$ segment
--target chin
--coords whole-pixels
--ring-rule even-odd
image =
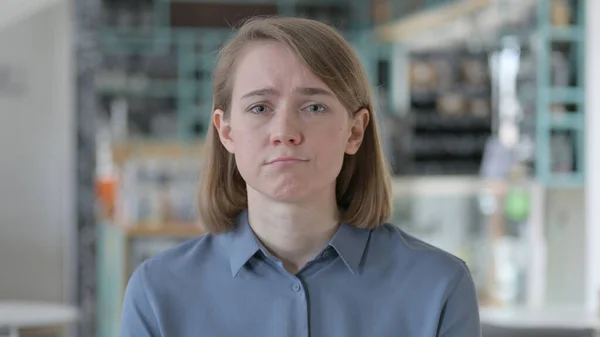
[[[307,191],[306,186],[284,186],[286,187],[281,187],[271,190],[270,193],[266,193],[270,198],[281,202],[292,203],[301,202],[307,199],[310,195],[309,191]]]
[[[299,179],[299,177],[287,177],[284,179],[279,179],[265,180],[261,180],[248,183],[247,180],[247,186],[255,192],[273,201],[285,203],[305,203],[323,199],[324,196],[330,193],[335,199],[335,180],[329,184],[313,179]]]
[[[311,198],[315,194],[310,192],[312,191],[309,183],[288,183],[284,184],[276,184],[259,186],[255,186],[254,190],[268,199],[278,202],[287,203],[301,203]]]

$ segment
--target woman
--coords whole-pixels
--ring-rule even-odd
[[[127,288],[122,316],[121,337],[251,336],[264,337],[311,336],[341,337],[369,336],[442,337],[478,337],[480,333],[477,299],[470,273],[462,261],[422,242],[385,222],[391,214],[390,175],[383,157],[375,123],[373,103],[366,75],[350,45],[330,27],[315,21],[296,18],[268,18],[249,21],[221,51],[214,75],[214,104],[213,123],[207,139],[207,156],[200,189],[200,217],[208,233],[144,262],[134,273]]]

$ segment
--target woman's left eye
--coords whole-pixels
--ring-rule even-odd
[[[319,113],[317,112],[322,112],[326,109],[325,108],[323,105],[319,104],[312,104],[308,106],[303,110],[306,110],[310,112]]]

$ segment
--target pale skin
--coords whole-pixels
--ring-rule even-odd
[[[234,79],[230,116],[226,119],[223,110],[214,110],[213,121],[223,146],[235,156],[238,168],[247,185],[249,222],[256,235],[266,248],[281,261],[288,272],[295,274],[329,242],[339,227],[339,212],[335,194],[335,181],[341,169],[345,153],[353,156],[358,150],[369,122],[369,113],[365,108],[352,115],[321,80],[307,69],[287,47],[277,42],[256,42],[247,47],[238,64]]]

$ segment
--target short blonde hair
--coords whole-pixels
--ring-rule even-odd
[[[351,114],[367,108],[371,117],[366,128],[362,144],[355,155],[345,155],[342,167],[336,182],[336,194],[338,206],[342,209],[342,222],[361,228],[374,228],[389,219],[392,210],[391,197],[390,169],[383,155],[377,130],[371,87],[364,69],[350,44],[334,29],[321,22],[300,18],[255,18],[246,22],[232,39],[221,49],[213,76],[213,110],[220,109],[225,112],[224,118],[228,118],[231,107],[233,82],[236,65],[249,44],[259,41],[274,41],[285,44],[318,77],[328,86]],[[247,206],[246,184],[237,168],[234,155],[228,152],[221,143],[216,129],[213,124],[209,129],[206,141],[205,163],[200,181],[199,198],[199,210],[200,222],[208,232],[217,234],[229,231],[235,227],[237,217]]]

